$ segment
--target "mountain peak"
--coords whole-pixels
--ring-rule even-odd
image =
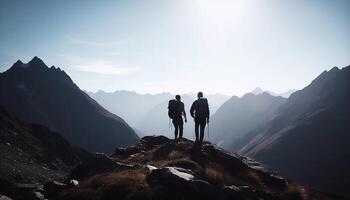
[[[29,64],[32,66],[38,66],[47,67],[47,65],[42,61],[43,60],[36,56],[31,60],[30,59]]]
[[[264,91],[259,87],[256,88],[250,92],[256,95],[257,94],[263,93]]]
[[[14,64],[15,65],[23,65],[24,64],[21,60],[17,60]]]

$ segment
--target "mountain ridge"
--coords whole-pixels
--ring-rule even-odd
[[[348,123],[350,108],[348,102],[350,98],[350,65],[341,69],[335,67],[328,71],[324,71],[307,86],[303,89],[292,94],[285,105],[282,106],[276,118],[267,123],[265,126],[250,133],[250,140],[246,139],[246,144],[239,152],[251,156],[256,159],[265,163],[281,173],[300,183],[321,189],[325,191],[330,191],[349,196],[346,186],[350,186],[350,174],[345,168],[350,168],[349,153],[350,137],[348,133],[350,129]],[[342,164],[329,164],[335,161],[337,162],[342,161]],[[299,151],[303,155],[295,156]]]
[[[47,67],[43,61],[38,57],[34,57],[31,61],[25,64],[21,62],[17,62],[8,70],[0,74],[0,104],[2,104],[9,110],[25,121],[32,122],[44,125],[64,135],[73,144],[82,146],[88,150],[93,151],[111,152],[117,146],[121,146],[134,143],[138,140],[138,137],[132,129],[123,119],[116,115],[111,113],[102,107],[79,88],[66,73],[59,68],[51,67]]]

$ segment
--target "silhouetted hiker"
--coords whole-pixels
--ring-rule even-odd
[[[196,141],[194,142],[199,142],[200,144],[203,142],[205,126],[206,126],[206,123],[209,123],[209,116],[210,114],[209,109],[208,102],[206,98],[203,98],[203,94],[202,92],[198,92],[197,97],[198,95],[198,99],[195,101],[193,103],[191,107],[190,112],[191,116],[194,118],[195,124],[195,131]],[[199,137],[199,133],[200,131],[200,135]]]
[[[175,141],[177,138],[179,133],[179,138],[180,140],[183,136],[183,120],[182,115],[184,116],[185,120],[186,123],[187,121],[186,113],[185,111],[184,104],[185,103],[181,102],[181,97],[180,95],[176,95],[175,97],[176,98],[169,101],[168,110],[168,115],[172,120],[173,124],[175,128],[174,135],[175,133]]]

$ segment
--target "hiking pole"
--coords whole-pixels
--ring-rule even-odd
[[[208,128],[207,132],[208,136],[208,141],[210,139],[209,134],[209,132],[210,126],[208,121]]]

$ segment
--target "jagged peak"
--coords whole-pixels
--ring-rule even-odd
[[[23,65],[24,64],[21,60],[17,60],[14,64],[15,65]]]
[[[43,60],[36,56],[34,58],[33,56],[33,60],[32,58],[28,63],[29,64],[32,66],[38,66],[47,67],[47,66],[43,61]]]

